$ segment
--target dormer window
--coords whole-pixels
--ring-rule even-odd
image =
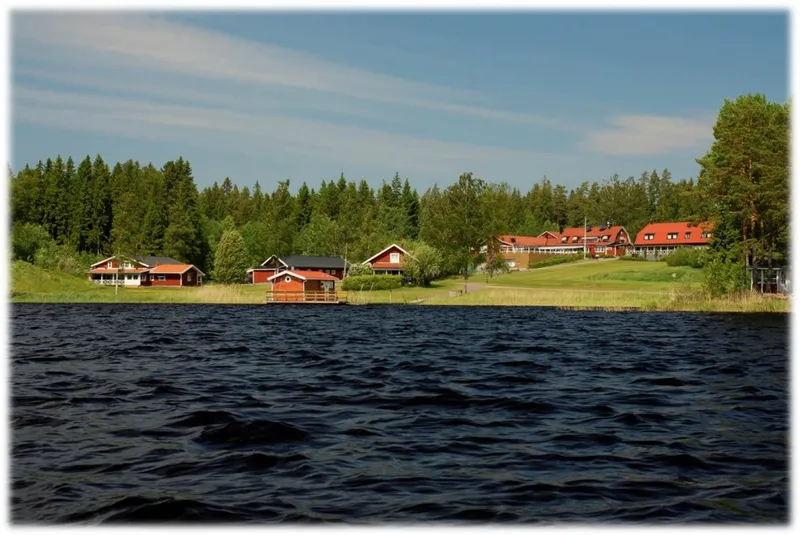
[[[705,239],[706,238],[710,238],[711,236],[711,232],[703,232],[701,235],[701,237]]]
[[[667,239],[669,240],[673,240],[677,239],[678,235],[678,233],[668,233],[667,235]]]
[[[691,237],[691,232],[686,232],[684,236],[684,239],[690,239]]]
[[[511,237],[510,239],[510,243],[514,244],[516,243],[516,239],[515,237]]]
[[[609,236],[607,235],[603,235],[602,237],[602,241],[607,241],[609,240]]]
[[[568,238],[569,237],[566,236],[562,237],[561,241],[562,243],[566,243],[568,239]]]
[[[649,233],[644,235],[644,240],[652,240],[654,239],[654,235],[653,233]]]
[[[572,238],[572,242],[574,243],[577,242],[579,238],[577,237],[579,236],[575,236]]]

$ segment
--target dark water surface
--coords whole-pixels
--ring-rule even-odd
[[[788,523],[788,316],[581,312],[534,308],[115,305],[30,305],[12,305],[12,522],[148,522],[183,521],[400,523],[405,522],[597,522],[654,523],[673,522]]]

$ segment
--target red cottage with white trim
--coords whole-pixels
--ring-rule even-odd
[[[375,274],[402,275],[404,271],[403,264],[403,259],[406,255],[410,256],[410,254],[400,246],[396,244],[391,245],[364,261],[363,264],[370,266]]]

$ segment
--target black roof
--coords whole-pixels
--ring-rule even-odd
[[[333,269],[344,269],[346,265],[345,261],[341,258],[335,257],[309,256],[292,255],[294,256],[282,257],[281,260],[291,268],[301,269],[306,268]],[[349,263],[347,265],[349,268]]]
[[[134,255],[133,258],[137,261],[152,267],[156,266],[156,264],[165,265],[173,265],[184,264],[184,263],[168,257],[156,256],[146,256]]]

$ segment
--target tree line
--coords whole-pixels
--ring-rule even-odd
[[[349,180],[342,174],[313,188],[304,182],[293,195],[289,180],[281,181],[272,192],[263,192],[259,184],[240,188],[228,178],[198,191],[190,163],[182,158],[166,162],[161,168],[131,160],[110,165],[99,155],[79,162],[57,156],[10,174],[12,233],[45,236],[63,250],[89,258],[121,253],[171,256],[212,273],[219,240],[225,230],[235,229],[241,236],[248,264],[256,265],[271,255],[297,254],[346,257],[348,261],[362,261],[390,243],[424,242],[443,254],[442,274],[469,271],[470,249],[479,247],[490,236],[501,234],[537,235],[544,231],[583,226],[585,217],[592,224],[609,222],[625,226],[632,237],[649,222],[714,220],[718,226],[712,247],[720,262],[735,262],[738,267],[786,261],[788,250],[788,104],[774,104],[759,95],[748,95],[724,103],[714,130],[715,140],[707,155],[697,161],[702,169],[697,179],[674,180],[668,169],[648,171],[624,179],[617,175],[601,181],[585,181],[571,190],[544,177],[525,191],[503,182],[489,183],[466,172],[447,188],[434,184],[421,195],[397,174],[374,189],[364,180]]]
[[[635,233],[650,221],[684,219],[700,214],[699,204],[689,195],[695,187],[692,179],[673,182],[669,171],[643,173],[638,179],[613,177],[603,183],[586,181],[570,191],[544,177],[524,193],[504,183],[490,185],[466,172],[450,188],[431,187],[421,195],[397,174],[375,190],[364,180],[323,180],[315,190],[304,183],[292,194],[289,180],[280,182],[274,192],[263,192],[259,184],[241,189],[228,178],[198,191],[189,162],[179,158],[158,168],[131,160],[110,166],[98,155],[92,160],[88,155],[76,166],[72,158],[55,157],[10,175],[12,225],[39,224],[52,240],[77,252],[102,256],[125,250],[129,254],[167,255],[210,271],[218,242],[225,227],[237,229],[241,233],[250,263],[259,263],[272,254],[301,254],[345,257],[359,262],[391,243],[417,239],[447,250],[449,225],[459,227],[459,211],[473,223],[468,226],[481,236],[486,232],[528,235],[584,224],[584,217],[595,223],[611,220]]]

